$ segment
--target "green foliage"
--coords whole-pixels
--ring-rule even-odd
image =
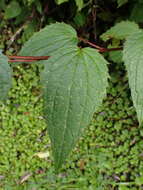
[[[130,89],[131,87],[131,93],[134,105],[136,109],[138,118],[140,124],[142,124],[143,118],[143,90],[142,86],[143,82],[143,74],[142,76],[143,70],[143,53],[142,55],[143,47],[143,33],[141,30],[141,32],[131,35],[126,41],[123,53],[124,60],[128,74]]]
[[[68,1],[69,0],[56,0],[57,4],[61,4]]]
[[[120,7],[128,2],[128,0],[117,0],[118,6],[119,7]]]
[[[77,6],[79,11],[83,8],[84,3],[83,0],[75,0]]]
[[[1,137],[0,146],[0,162],[2,163],[0,169],[0,177],[1,175],[0,188],[3,190],[11,189],[16,190],[38,189],[50,190],[61,189],[65,190],[70,189],[92,189],[113,190],[113,188],[118,188],[120,183],[122,188],[128,185],[129,189],[138,189],[142,186],[136,185],[141,183],[142,170],[143,166],[142,158],[141,154],[142,150],[142,139],[143,129],[138,127],[137,127],[135,110],[131,106],[131,100],[129,97],[128,88],[125,84],[126,80],[126,76],[122,77],[122,67],[116,66],[111,76],[110,84],[108,90],[108,96],[98,112],[94,116],[89,126],[86,130],[76,147],[58,175],[54,174],[53,162],[51,162],[51,157],[39,158],[36,153],[43,152],[43,153],[48,152],[51,156],[51,151],[50,142],[43,117],[42,108],[43,100],[38,96],[40,95],[39,76],[36,74],[37,68],[34,64],[27,67],[22,65],[14,67],[14,73],[13,88],[10,92],[11,99],[7,101],[7,104],[0,104],[1,111],[0,114],[0,125],[4,126],[0,128],[0,133]],[[22,183],[20,183],[26,174],[33,174]],[[131,171],[131,177],[127,177]]]
[[[78,40],[76,34],[75,30],[70,26],[63,23],[55,23],[57,24],[52,24],[46,27],[39,32],[35,33],[25,44],[22,48],[19,54],[22,55],[27,56],[51,56],[52,54],[56,54],[56,51],[62,47],[66,48],[65,49],[75,44],[76,45]],[[58,31],[58,33],[56,32],[54,31]],[[38,48],[37,46],[38,43]]]
[[[129,36],[130,35],[139,31],[139,28],[137,24],[133,22],[127,21],[122,21],[116,24],[104,33],[101,35],[101,39],[105,41],[107,41],[107,40],[115,38],[116,39],[122,40]]]
[[[14,0],[15,1],[11,1],[7,6],[5,10],[5,17],[6,19],[10,19],[18,16],[21,12],[21,8],[18,2]]]
[[[62,49],[59,51],[47,61],[44,62],[45,65],[44,72],[42,75],[42,83],[44,86],[44,97],[45,117],[47,118],[48,126],[48,130],[51,140],[53,148],[53,152],[55,160],[55,165],[57,169],[59,168],[64,161],[71,150],[74,146],[84,127],[88,125],[94,113],[98,108],[101,104],[106,92],[108,72],[107,71],[107,63],[99,53],[94,50],[90,48],[80,49],[73,46],[73,47],[66,49],[68,50]]]
[[[83,13],[79,12],[78,12],[73,19],[74,20],[74,24],[78,27],[83,27],[81,26],[85,25],[86,21],[86,17]]]
[[[40,169],[40,167],[44,169],[49,168],[50,164],[48,156],[42,159],[36,155],[40,152],[47,152],[51,153],[49,137],[45,129],[46,125],[42,116],[42,100],[40,97],[40,93],[39,89],[40,87],[38,83],[39,79],[38,75],[36,74],[37,68],[35,65],[33,65],[26,68],[21,66],[14,66],[14,70],[13,75],[14,75],[13,82],[13,87],[10,92],[11,99],[7,100],[5,104],[0,103],[0,151],[0,176],[3,176],[5,178],[0,180],[0,189],[4,190],[9,188],[16,189],[23,189],[23,185],[20,187],[19,181],[21,181],[21,177],[29,173],[35,175]],[[29,179],[32,177],[31,175]]]
[[[122,56],[122,51],[112,51],[110,52],[109,53],[109,60],[113,61],[115,63],[121,63],[123,61],[122,58],[123,54]]]
[[[12,81],[11,77],[12,71],[8,63],[8,58],[5,56],[0,52],[0,100],[3,100],[7,98],[7,96],[8,92],[11,87],[11,79]]]
[[[25,42],[26,41],[34,34],[37,28],[37,21],[35,20],[33,20],[25,26],[24,31],[22,35],[21,40]]]
[[[17,54],[23,42],[28,41],[23,47],[19,54],[24,56],[27,55],[46,55],[51,56],[49,60],[38,62],[39,66],[31,66],[27,63],[23,65],[23,71],[18,66],[14,67],[14,77],[13,84],[14,88],[10,92],[10,97],[5,104],[0,104],[0,136],[2,137],[0,143],[0,189],[5,190],[12,189],[16,190],[39,189],[49,190],[62,189],[94,189],[98,190],[129,189],[135,190],[142,188],[143,165],[142,152],[142,139],[143,131],[138,126],[137,118],[142,125],[142,58],[142,31],[135,22],[142,28],[142,0],[133,1],[121,0],[110,0],[96,1],[92,0],[76,1],[65,1],[16,0],[18,1],[10,0],[8,1],[0,0],[0,33],[0,46],[6,54]],[[34,74],[39,72],[38,68],[45,68],[41,75],[44,95],[44,108],[47,121],[49,134],[51,138],[53,151],[54,140],[57,147],[54,154],[62,154],[59,158],[55,156],[57,160],[57,168],[69,153],[76,141],[76,137],[72,146],[69,146],[68,141],[71,145],[71,133],[66,129],[67,135],[64,136],[67,143],[62,141],[64,130],[57,134],[58,128],[54,129],[56,140],[54,136],[49,133],[53,130],[52,126],[64,128],[64,121],[62,113],[66,110],[70,111],[74,109],[67,109],[66,100],[75,101],[64,92],[68,92],[69,83],[74,81],[72,94],[77,94],[77,89],[81,90],[80,96],[75,96],[76,109],[72,113],[68,115],[70,119],[67,126],[71,126],[74,131],[74,136],[80,136],[82,129],[80,132],[75,129],[77,125],[77,118],[81,115],[81,111],[82,104],[78,104],[85,98],[83,91],[85,91],[87,82],[82,68],[86,65],[93,77],[91,88],[95,90],[98,88],[102,92],[103,85],[96,86],[101,80],[96,69],[90,69],[91,61],[90,59],[87,64],[82,58],[86,51],[92,51],[92,62],[101,67],[105,59],[97,51],[90,48],[84,48],[89,44],[77,39],[76,31],[70,25],[76,28],[78,36],[87,39],[101,47],[99,49],[106,52],[102,54],[112,63],[109,65],[110,79],[110,87],[107,94],[107,99],[97,114],[93,117],[86,134],[81,139],[71,155],[60,171],[59,175],[53,174],[53,163],[49,156],[51,152],[48,135],[44,132],[44,136],[41,142],[41,137],[46,128],[41,112],[42,110],[42,104],[40,86],[36,84],[39,80],[38,76]],[[54,113],[46,114],[52,109],[47,102],[55,91],[59,93],[55,95],[54,108]],[[76,64],[81,69],[78,75],[71,81],[72,70]],[[94,103],[84,107],[86,113],[84,118],[86,121],[92,109]],[[130,98],[130,93],[127,77],[129,78],[129,83],[134,105],[137,113],[137,117]],[[122,47],[123,51],[111,51],[102,47],[113,48]],[[76,54],[72,61],[68,62],[71,56],[72,49],[76,49],[73,54]],[[86,81],[82,89],[77,81]],[[125,70],[121,62],[125,62],[127,72],[127,76]],[[33,68],[35,71],[29,73],[29,69]],[[35,32],[41,30],[39,32],[30,37]],[[5,92],[4,98],[7,94],[8,88]],[[96,97],[102,95],[95,93]],[[105,74],[100,69],[101,75]],[[37,172],[43,172],[40,176]],[[57,121],[52,125],[50,122]],[[8,61],[5,57],[6,62],[5,67]],[[34,84],[30,84],[34,79]],[[57,21],[60,23],[52,24]],[[85,121],[82,128],[86,125]],[[11,5],[15,3],[12,9]],[[124,59],[121,58],[124,53]],[[3,61],[2,56],[0,60]],[[79,60],[77,63],[75,59]],[[61,146],[65,143],[64,147]]]
[[[76,5],[78,9],[79,12],[84,6],[84,1],[82,0],[75,0]],[[65,2],[68,2],[70,0],[56,0],[57,4],[59,4],[59,5]]]
[[[130,19],[135,21],[139,23],[143,22],[143,10],[142,12],[143,6],[143,2],[139,3],[136,3],[133,8],[131,14]]]
[[[107,63],[101,55],[93,49],[89,48],[78,48],[77,45],[78,39],[75,30],[69,25],[62,23],[57,23],[55,24],[51,24],[35,34],[27,41],[20,52],[20,54],[29,56],[36,55],[42,56],[43,55],[47,55],[51,56],[48,61],[43,61],[44,67],[43,73],[41,74],[42,80],[44,99],[45,115],[48,125],[48,130],[51,140],[56,169],[59,169],[75,145],[75,143],[83,130],[82,128],[88,125],[94,112],[98,109],[106,93],[107,81],[108,76],[107,67]],[[135,49],[129,48],[137,41],[136,37],[134,41],[130,40],[128,46],[128,39],[125,46],[124,55],[125,64],[127,65],[127,70],[129,73],[129,81],[132,93],[133,100],[137,113],[140,124],[142,123],[142,91],[141,89],[142,79],[137,69],[141,70],[141,66],[138,66],[138,60],[141,56],[140,54],[136,56],[132,52],[140,51],[141,45],[137,42],[137,48],[134,44]],[[136,24],[128,21],[120,22],[101,36],[105,40],[107,40],[109,36],[121,40],[140,30]],[[134,64],[132,58],[133,58],[138,57]],[[114,61],[114,55],[109,57]],[[123,32],[119,33],[119,28],[121,27],[122,31]],[[130,56],[130,51],[133,56],[133,57]],[[134,73],[132,73],[133,69]]]
[[[74,146],[77,140],[81,133],[81,129],[89,124],[93,114],[101,104],[102,100],[105,95],[107,83],[107,73],[106,62],[101,55],[92,49],[81,49],[76,47],[76,43],[78,40],[76,36],[76,32],[69,26],[63,23],[56,23],[48,26],[36,34],[25,44],[20,53],[22,55],[48,55],[53,56],[47,61],[43,62],[45,66],[44,72],[42,76],[42,83],[44,86],[44,97],[45,117],[47,118],[49,134],[51,139],[53,149],[53,153],[55,160],[55,165],[57,169],[58,169],[66,158],[69,153]],[[96,86],[96,88],[92,86],[93,82]],[[58,34],[53,32],[58,30]],[[39,44],[38,49],[36,44]]]

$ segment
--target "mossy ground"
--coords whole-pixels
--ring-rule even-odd
[[[126,75],[123,65],[117,63],[120,59],[118,52],[110,52],[110,60],[116,62],[110,66],[111,70],[111,75],[110,84],[108,90],[108,95],[98,113],[95,113],[93,119],[74,150],[61,170],[59,174],[55,174],[51,152],[50,141],[47,133],[46,126],[43,116],[42,109],[42,100],[39,79],[39,68],[33,64],[25,64],[18,66],[14,66],[14,72],[13,87],[9,94],[9,98],[5,104],[0,103],[0,190],[143,190],[143,128],[138,126],[135,110],[133,107]],[[35,1],[19,1],[26,12],[26,15],[21,14],[15,19],[7,21],[4,17],[4,11],[0,11],[0,33],[0,48],[8,55],[13,55],[18,54],[20,48],[31,35],[45,25],[55,20],[62,21],[69,21],[73,14],[73,5],[66,8],[62,7],[57,9],[51,0],[51,13],[49,14],[47,8],[47,1],[41,1],[44,9],[41,15],[37,12],[32,21],[28,23],[26,27],[18,34],[9,48],[9,43],[11,38],[27,20],[26,16],[31,15],[35,9],[35,5],[30,10],[26,4],[24,6],[23,2],[30,4]],[[133,5],[131,0],[131,7],[125,6],[119,9],[114,8],[113,1],[97,1],[106,5],[100,7],[103,12],[97,14],[97,34],[101,33],[110,27],[116,19],[120,20],[125,19],[129,19],[128,15],[132,8],[138,4]],[[75,26],[86,25],[81,30],[87,34],[90,28],[93,33],[92,24],[95,20],[88,17],[86,11],[90,13],[90,5],[78,18],[78,13],[74,19]],[[41,158],[38,157],[39,153],[46,153],[46,158]],[[133,15],[138,23],[138,15]],[[0,4],[2,5],[10,1],[3,1]],[[89,21],[85,24],[87,17]]]
[[[110,83],[108,90],[108,95],[98,113],[95,113],[94,117],[90,124],[87,128],[76,147],[61,170],[59,174],[55,174],[51,153],[50,143],[42,111],[42,102],[39,78],[39,67],[33,64],[29,65],[25,65],[19,66],[14,66],[14,71],[13,88],[9,94],[9,100],[7,100],[6,104],[0,104],[0,184],[0,190],[73,190],[111,190],[115,189],[124,190],[133,189],[131,190],[143,189],[143,154],[142,150],[143,144],[143,128],[138,126],[135,110],[134,110],[130,96],[126,74],[123,71],[122,65],[114,68],[112,67]],[[42,153],[46,153],[46,158],[39,158],[37,153]]]

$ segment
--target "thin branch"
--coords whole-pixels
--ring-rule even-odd
[[[123,50],[123,48],[121,47],[117,47],[119,48],[106,48],[102,50],[100,50],[98,51],[102,53],[105,52],[116,51]]]
[[[37,60],[46,60],[50,57],[48,56],[8,56],[9,59],[23,59],[28,60],[26,59]]]
[[[103,48],[97,45],[92,43],[85,39],[81,37],[79,37],[79,40],[84,42],[84,43],[88,44],[93,47],[100,50],[105,50],[105,48]]]
[[[114,48],[107,48],[101,47],[91,42],[90,42],[87,40],[81,37],[79,37],[79,40],[84,42],[85,43],[90,45],[90,46],[95,48],[99,50],[99,52],[103,53],[104,52],[117,51],[124,49],[122,47]]]
[[[31,62],[43,60],[46,60],[50,57],[48,56],[6,56],[9,58],[9,62]],[[101,47],[91,42],[90,42],[87,40],[81,37],[79,37],[79,40],[91,46],[92,47],[93,47],[99,50],[99,52],[103,53],[103,52],[118,51],[123,49],[122,47],[114,48],[107,48]]]
[[[14,60],[15,59],[7,61],[12,63],[17,62],[31,62],[38,61],[36,60],[28,59],[30,60],[26,59],[16,59]]]
[[[9,58],[9,62],[13,62],[11,63],[18,62],[31,62],[43,60],[46,60],[50,57],[48,56],[6,56]]]
[[[9,41],[8,48],[10,48],[10,47],[13,43],[17,37],[22,31],[25,27],[27,23],[27,22],[23,24],[15,33],[10,39]]]

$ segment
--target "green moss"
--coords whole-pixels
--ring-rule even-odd
[[[66,162],[59,175],[54,174],[51,152],[50,143],[46,130],[46,126],[42,115],[42,101],[38,73],[38,67],[34,65],[14,66],[14,78],[13,83],[14,87],[9,94],[9,99],[5,105],[3,104],[0,105],[1,110],[0,115],[0,134],[1,138],[0,143],[0,176],[2,176],[0,180],[0,190],[6,190],[10,189],[19,190],[25,190],[34,188],[37,190],[53,190],[82,189],[100,189],[104,190],[109,189],[114,186],[122,190],[121,183],[128,183],[124,187],[135,188],[140,185],[143,174],[142,140],[143,129],[138,126],[136,115],[131,103],[128,87],[123,88],[124,80],[120,75],[116,76],[112,76],[109,89],[108,90],[108,96],[98,113],[95,113],[94,118],[77,145],[67,162]],[[39,158],[36,154],[40,152],[49,152],[50,156],[45,158]],[[30,174],[29,178],[22,183],[22,179],[27,173]]]

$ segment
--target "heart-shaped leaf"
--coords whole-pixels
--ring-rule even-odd
[[[61,49],[52,57],[48,60],[44,61],[45,67],[41,77],[44,88],[43,87],[44,99],[44,107],[45,115],[47,122],[48,126],[48,130],[50,137],[52,145],[55,164],[56,169],[60,168],[62,164],[69,154],[83,130],[89,123],[95,111],[99,108],[106,93],[107,82],[108,74],[107,63],[103,57],[95,50],[91,48],[85,48],[81,49],[75,46],[71,46],[70,48],[66,49]]]
[[[89,48],[82,48],[77,47],[78,38],[76,35],[76,31],[70,26],[66,24],[62,23],[56,23],[46,27],[36,34],[25,44],[20,53],[25,56],[36,55],[38,56],[47,55],[51,57],[47,60],[41,62],[44,64],[44,70],[41,75],[41,79],[43,87],[44,105],[45,118],[46,118],[48,126],[48,132],[51,140],[56,169],[60,168],[62,164],[65,160],[74,146],[77,140],[81,134],[83,129],[88,125],[94,113],[98,108],[101,104],[106,92],[108,74],[107,63],[100,53],[98,53],[95,49]]]

